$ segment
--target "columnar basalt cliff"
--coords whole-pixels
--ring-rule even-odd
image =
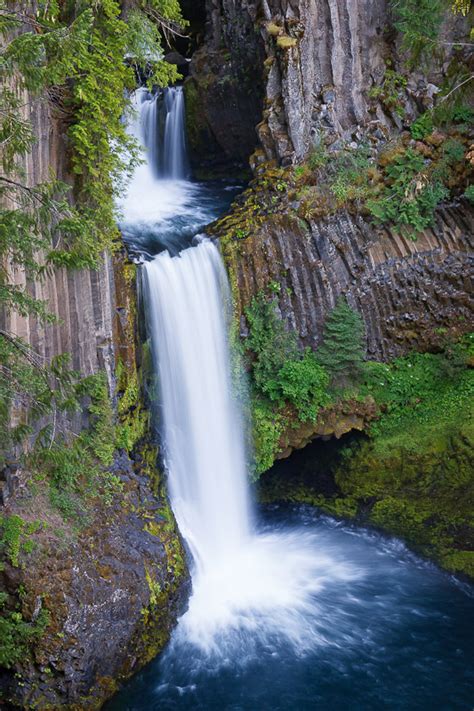
[[[47,360],[64,353],[70,353],[72,367],[84,376],[105,369],[111,389],[114,369],[113,346],[113,320],[116,315],[113,269],[110,255],[104,254],[99,270],[67,270],[63,268],[49,269],[41,281],[31,281],[23,269],[10,270],[12,283],[26,287],[31,295],[47,304],[48,309],[57,319],[55,323],[41,325],[33,315],[26,317],[14,313],[1,317],[1,328],[24,339],[39,356]],[[22,119],[31,122],[33,132],[37,139],[30,154],[25,157],[23,168],[27,185],[31,187],[51,179],[51,175],[68,183],[66,125],[60,109],[54,102],[43,97],[35,98],[25,93],[22,99]]]
[[[48,268],[42,280],[31,279],[25,269],[10,270],[12,284],[26,287],[29,294],[43,301],[57,320],[42,325],[34,315],[2,314],[0,328],[9,336],[20,337],[42,366],[58,355],[69,355],[71,369],[81,378],[104,374],[110,413],[124,433],[108,469],[113,485],[105,494],[92,487],[86,501],[71,493],[72,512],[59,511],[50,501],[46,473],[22,463],[20,447],[7,453],[7,465],[0,475],[1,494],[0,519],[5,532],[1,540],[4,558],[0,574],[0,590],[7,620],[1,657],[8,667],[0,672],[1,702],[24,708],[98,709],[117,687],[119,680],[131,675],[163,649],[181,608],[187,580],[185,556],[157,467],[157,449],[152,445],[140,399],[136,352],[136,312],[133,265],[121,254],[104,254],[98,269]],[[30,120],[36,140],[32,152],[24,159],[24,183],[31,188],[54,177],[69,182],[66,128],[60,109],[46,96],[35,99],[25,95],[22,105],[23,118]],[[66,434],[70,445],[88,429],[91,417],[86,406],[72,415],[61,414],[54,421],[47,415],[38,423],[28,444],[33,444],[37,430],[52,421],[54,435]],[[21,403],[11,411],[13,427],[26,419]],[[94,421],[106,414],[92,415]],[[19,545],[15,554],[10,545]],[[113,448],[113,440],[103,444]],[[13,544],[7,531],[13,531]]]
[[[261,226],[248,234],[225,242],[224,253],[236,287],[241,321],[241,335],[245,338],[246,328],[243,312],[255,294],[278,285],[277,297],[281,315],[290,328],[298,334],[302,344],[315,348],[320,344],[325,317],[342,293],[363,317],[367,333],[367,353],[370,358],[388,360],[412,349],[428,349],[436,344],[436,328],[454,337],[471,328],[473,317],[473,305],[470,297],[473,275],[473,209],[465,202],[442,207],[437,213],[436,225],[419,235],[416,241],[410,240],[390,229],[375,229],[364,217],[342,212],[317,220],[304,221],[291,212],[268,217]]]
[[[396,87],[396,97],[386,95],[383,88],[387,73],[393,77],[402,65],[400,38],[393,29],[389,3],[385,0],[365,0],[356,4],[348,0],[244,0],[237,4],[229,0],[206,0],[208,20],[204,44],[192,58],[191,77],[186,84],[190,109],[190,125],[193,151],[203,156],[217,144],[231,160],[245,160],[255,145],[255,129],[258,135],[259,147],[251,162],[255,168],[259,162],[273,160],[284,165],[302,160],[314,145],[322,142],[339,147],[341,140],[359,142],[363,137],[375,143],[386,140],[393,131],[414,120],[420,112],[431,107],[445,75],[455,33],[466,29],[467,23],[462,17],[451,18],[443,24],[444,57],[439,63],[412,69],[406,82]],[[458,57],[468,56],[469,50],[459,46],[455,51]]]

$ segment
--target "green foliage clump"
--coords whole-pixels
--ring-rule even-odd
[[[393,224],[410,237],[433,224],[435,208],[441,200],[448,196],[449,192],[437,176],[431,181],[424,157],[414,149],[408,148],[401,154],[396,156],[393,161],[388,164],[385,170],[386,184],[380,196],[367,202],[367,207],[377,223],[381,224],[388,223]]]
[[[414,139],[418,140],[422,140],[427,136],[432,133],[434,127],[433,122],[433,118],[431,113],[427,111],[419,116],[413,123],[410,128],[411,135]]]
[[[268,300],[262,292],[251,303],[245,311],[249,326],[249,333],[246,346],[253,356],[252,366],[253,380],[258,391],[279,406],[289,403],[295,408],[301,421],[315,420],[319,409],[330,401],[327,393],[328,377],[323,367],[318,364],[311,349],[305,349],[302,353],[298,348],[295,335],[286,331],[282,320],[277,313],[275,299]]]
[[[397,115],[402,117],[404,113],[403,103],[402,102],[408,81],[406,77],[390,68],[387,68],[381,84],[373,87],[369,90],[368,94],[370,98],[379,99],[384,106],[389,110],[393,110]]]
[[[402,47],[410,54],[410,67],[415,67],[419,61],[427,57],[430,50],[432,51],[436,44],[443,19],[445,15],[446,3],[442,0],[391,0],[390,4],[394,18],[394,26],[402,34]]]
[[[463,409],[467,412],[472,406],[472,400],[474,393],[474,372],[466,366],[474,352],[474,339],[472,335],[464,338],[458,343],[446,348],[443,354],[424,354],[414,353],[394,361],[389,365],[377,363],[369,364],[366,381],[363,387],[364,394],[370,394],[384,409],[382,417],[371,425],[369,432],[381,445],[385,441],[390,448],[389,440],[391,436],[402,436],[406,447],[410,446],[413,428],[416,425],[418,438],[420,427],[431,428],[453,420]]]
[[[283,414],[277,411],[274,405],[269,400],[254,393],[251,404],[253,432],[254,460],[251,469],[252,478],[256,480],[261,473],[267,470],[273,465],[279,450],[279,442],[284,428],[287,423]]]
[[[247,350],[253,354],[254,358],[252,365],[253,378],[256,386],[263,394],[270,395],[269,390],[273,392],[271,382],[287,360],[297,358],[298,354],[297,344],[294,335],[287,331],[277,310],[277,299],[268,299],[263,292],[260,292],[246,309],[245,314],[249,328],[249,333],[245,345]]]
[[[57,417],[58,413],[77,410],[79,405],[75,392],[76,374],[70,370],[68,357],[60,355],[47,364],[21,340],[4,331],[0,331],[0,424],[0,467],[5,460],[6,453],[11,445],[20,441],[32,434],[36,423],[46,416]],[[45,439],[52,434],[52,429],[42,428],[39,433],[39,439]],[[15,416],[11,427],[11,415]]]
[[[339,153],[334,159],[331,172],[332,174],[329,179],[330,190],[336,199],[338,208],[350,202],[363,200],[371,193],[370,166],[371,166],[370,151],[367,146],[362,145],[355,150]]]
[[[327,318],[324,327],[322,342],[316,353],[317,361],[326,368],[331,377],[333,385],[337,387],[343,387],[356,384],[360,381],[364,371],[365,343],[365,327],[360,315],[350,307],[344,297],[340,297],[332,311]]]
[[[471,185],[465,190],[464,195],[473,205],[474,203],[474,185]]]
[[[25,658],[32,646],[44,633],[50,621],[50,616],[47,610],[43,609],[39,612],[38,617],[33,621],[27,621],[19,610],[10,610],[6,608],[8,597],[6,593],[0,591],[0,666],[7,669],[11,668],[18,662]]]
[[[32,552],[34,543],[31,538],[42,526],[41,521],[27,522],[19,515],[14,514],[12,515],[0,515],[0,547],[4,556],[10,563],[13,567],[21,567],[20,554],[23,552],[27,554]]]
[[[309,155],[308,160],[308,164],[311,170],[316,170],[323,167],[327,165],[330,160],[329,154],[324,144],[316,144],[312,149]]]
[[[73,437],[63,432],[51,439],[46,432],[46,439],[40,440],[28,458],[28,462],[38,479],[46,480],[49,485],[52,504],[59,509],[65,518],[74,518],[84,512],[84,498],[99,496],[106,502],[110,502],[114,494],[123,487],[119,478],[106,469],[113,463],[113,455],[117,445],[117,432],[105,374],[99,373],[80,380],[76,387],[76,396],[82,400],[83,411],[88,414],[89,426],[78,435]],[[48,426],[48,430],[53,427],[54,423]]]
[[[318,363],[312,350],[308,348],[304,352],[301,358],[297,360],[287,360],[279,371],[277,379],[272,382],[269,387],[270,399],[281,402],[286,401],[292,404],[298,412],[299,419],[304,422],[316,420],[319,410],[330,402],[327,390],[329,383],[329,378],[325,369]]]
[[[328,152],[324,145],[317,145],[310,153],[305,166],[297,166],[293,171],[295,178],[307,183],[308,176],[308,168],[312,171],[318,171],[318,184],[319,188],[327,187],[336,208],[340,207],[354,201],[364,199],[370,191],[370,169],[371,165],[370,150],[365,144],[353,150],[344,150],[332,154]],[[305,187],[299,192],[302,198],[305,194]],[[324,167],[324,175],[320,169]]]

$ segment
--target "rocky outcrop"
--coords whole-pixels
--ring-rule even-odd
[[[256,26],[257,12],[257,3],[247,0],[237,3],[227,0],[206,0],[207,20],[205,42],[193,56],[190,66],[190,77],[185,81],[188,139],[192,164],[201,169],[231,162],[246,165],[249,157],[257,145],[256,127],[261,119],[263,92],[263,43]]]
[[[423,231],[414,242],[391,229],[376,229],[364,217],[342,212],[317,220],[304,221],[291,212],[269,216],[253,230],[225,240],[223,251],[231,274],[240,315],[253,296],[261,290],[275,292],[283,319],[299,336],[303,344],[315,347],[319,344],[325,318],[340,294],[345,294],[350,305],[362,315],[366,326],[368,357],[375,359],[390,359],[413,348],[425,350],[436,344],[438,328],[444,337],[471,330],[473,321],[472,280],[474,275],[472,254],[474,217],[472,207],[465,202],[446,206],[437,210],[435,227]],[[246,337],[246,323],[241,317],[241,336]]]
[[[186,82],[192,142],[196,156],[220,148],[228,158],[246,160],[255,146],[255,125],[260,145],[251,160],[252,168],[269,159],[285,165],[301,161],[315,145],[323,143],[338,148],[343,143],[357,143],[364,140],[374,143],[386,140],[391,132],[411,123],[419,113],[431,107],[448,68],[450,57],[462,58],[462,47],[453,48],[453,38],[469,34],[467,22],[461,17],[451,17],[442,29],[443,57],[432,58],[429,69],[425,66],[407,72],[403,67],[400,39],[393,27],[389,4],[387,0],[256,0],[207,0],[206,7],[208,21],[205,41],[191,61],[191,79]]]
[[[354,519],[360,524],[373,526],[403,539],[417,551],[434,560],[447,570],[474,578],[474,532],[471,513],[474,499],[474,484],[472,475],[474,460],[474,433],[471,421],[459,414],[458,421],[447,426],[440,422],[430,428],[414,423],[409,436],[392,436],[370,439],[350,434],[341,442],[316,440],[306,448],[277,463],[259,482],[259,497],[266,502],[284,501],[306,503],[317,506],[335,516]]]
[[[33,496],[28,487],[28,472],[20,473],[20,492],[3,513],[9,516],[20,516],[27,524],[39,521],[39,530],[30,538],[34,551],[21,545],[18,560],[8,559],[0,576],[1,590],[14,597],[22,588],[20,613],[26,622],[33,626],[41,610],[47,610],[48,624],[29,653],[24,653],[11,674],[4,673],[1,680],[4,691],[3,700],[25,708],[51,708],[97,709],[112,694],[120,682],[153,658],[163,647],[183,605],[187,578],[184,554],[166,498],[152,469],[152,451],[132,463],[124,454],[116,459],[113,470],[120,483],[119,489],[112,499],[105,501],[98,499],[73,526],[50,507],[46,492],[37,491]]]

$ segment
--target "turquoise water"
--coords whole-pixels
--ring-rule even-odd
[[[472,664],[474,656],[474,589],[415,556],[399,541],[322,516],[309,507],[282,508],[276,507],[263,512],[259,529],[263,533],[296,531],[313,535],[321,553],[336,566],[347,566],[355,573],[345,581],[325,569],[321,588],[313,594],[313,604],[308,613],[306,633],[301,640],[293,640],[263,619],[259,630],[257,618],[253,631],[244,624],[222,635],[218,651],[210,652],[198,648],[176,634],[164,652],[143,671],[133,678],[107,706],[108,711],[202,710],[209,711],[299,711],[343,709],[354,711],[390,710],[473,709],[474,675]]]

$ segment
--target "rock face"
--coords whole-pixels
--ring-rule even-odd
[[[355,3],[350,0],[312,0],[294,1],[271,0],[264,4],[264,21],[261,25],[267,54],[266,67],[266,103],[262,122],[259,127],[259,135],[266,157],[288,162],[302,159],[313,144],[321,141],[330,132],[334,138],[344,136],[350,139],[350,132],[368,121],[367,91],[374,81],[382,77],[385,69],[384,58],[389,54],[384,34],[387,12],[385,0],[365,0]],[[381,111],[370,117],[374,122],[388,123],[386,118]]]
[[[34,553],[21,553],[18,566],[7,562],[0,576],[1,589],[13,596],[22,585],[21,612],[25,620],[34,620],[43,607],[48,610],[49,624],[35,644],[31,655],[25,655],[15,667],[15,675],[3,675],[5,698],[24,708],[57,708],[96,709],[116,689],[119,681],[136,671],[159,652],[167,640],[184,601],[186,570],[183,551],[166,500],[143,470],[143,462],[137,461],[134,468],[125,455],[115,461],[114,472],[121,482],[122,491],[106,503],[98,501],[75,527],[63,520],[38,493],[32,497],[27,488],[9,505],[8,514],[20,515],[25,521],[47,520],[47,526],[34,536]]]
[[[270,216],[251,234],[225,243],[225,258],[232,274],[240,314],[258,291],[278,287],[277,297],[281,313],[290,328],[296,331],[303,344],[315,347],[319,344],[326,315],[333,308],[339,294],[345,294],[350,305],[362,315],[366,326],[368,356],[377,359],[390,359],[413,348],[423,350],[436,342],[436,329],[442,329],[443,335],[455,335],[470,329],[473,319],[473,304],[470,298],[474,273],[472,256],[474,216],[469,204],[444,206],[438,210],[435,226],[419,235],[416,241],[410,241],[392,230],[376,230],[362,217],[343,212],[315,221],[306,222],[289,213]],[[245,336],[245,322],[242,321],[242,335]]]
[[[113,366],[113,320],[115,316],[115,298],[112,262],[109,255],[104,255],[103,263],[97,271],[84,269],[78,270],[55,269],[48,272],[43,281],[30,282],[22,269],[11,272],[11,281],[17,285],[26,285],[31,295],[46,302],[50,311],[58,318],[58,322],[44,327],[32,316],[0,315],[0,327],[24,339],[39,356],[48,360],[57,355],[68,352],[71,356],[71,366],[85,376],[104,369],[107,373],[109,381],[112,385]],[[23,108],[24,119],[31,121],[34,134],[38,137],[31,153],[25,158],[24,169],[28,184],[32,186],[50,179],[51,173],[67,183],[67,147],[64,133],[66,129],[53,102],[25,97]]]
[[[253,167],[261,161],[272,160],[284,165],[302,160],[313,146],[322,143],[336,147],[343,141],[359,141],[363,138],[373,143],[386,139],[392,130],[411,123],[421,111],[431,107],[448,64],[445,60],[452,51],[453,30],[467,27],[465,20],[451,18],[442,29],[445,51],[444,63],[430,62],[430,69],[412,70],[408,78],[400,80],[401,60],[400,41],[390,24],[391,19],[388,0],[261,0],[206,0],[207,30],[204,44],[192,58],[191,77],[186,83],[191,130],[191,145],[196,156],[205,157],[220,148],[229,159],[245,161],[255,146],[255,126],[260,145],[252,160]]]
[[[192,163],[201,168],[227,162],[247,165],[248,158],[257,145],[256,127],[261,118],[263,95],[263,63],[264,57],[263,42],[255,26],[257,15],[257,3],[246,0],[236,3],[231,0],[206,0],[207,21],[205,42],[193,56],[190,68],[190,76],[185,83],[187,110],[188,139]]]

